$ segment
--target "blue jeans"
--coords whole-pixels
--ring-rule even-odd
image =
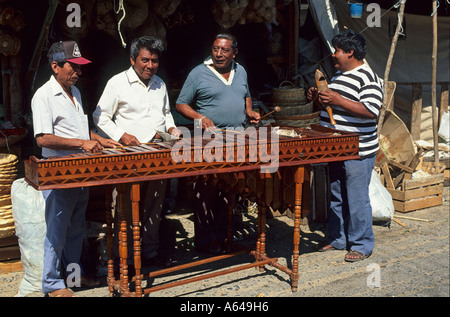
[[[372,209],[370,204],[369,187],[371,177],[374,166],[376,155],[368,158],[329,163],[330,184],[331,194],[329,224],[329,236],[328,241],[334,248],[352,250],[360,252],[366,255],[370,255],[374,247],[374,235],[372,227]]]
[[[85,214],[89,198],[89,192],[88,188],[74,188],[72,189],[60,189],[43,191],[45,202],[45,215],[47,230],[46,236],[44,242],[44,251],[43,274],[42,289],[43,293],[49,293],[59,289],[66,288],[64,279],[65,273],[72,273],[64,271],[70,263],[80,264],[80,260],[83,242],[85,235]]]

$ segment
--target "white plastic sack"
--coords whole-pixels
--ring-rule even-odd
[[[449,112],[443,112],[441,120],[441,123],[438,131],[438,135],[448,143],[450,143],[450,116]]]
[[[11,193],[12,209],[15,226],[16,235],[18,239],[21,255],[21,259],[25,274],[20,284],[16,297],[23,297],[33,292],[42,290],[43,259],[44,257],[44,241],[46,233],[45,212],[45,201],[41,192],[36,190],[31,186],[22,178],[14,181],[11,188]]]
[[[372,219],[373,223],[377,223],[388,224],[392,221],[395,211],[391,195],[386,188],[382,184],[377,174],[373,169],[369,189],[369,193],[372,210]]]

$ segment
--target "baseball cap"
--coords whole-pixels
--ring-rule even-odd
[[[49,61],[50,63],[54,61],[58,62],[62,62],[66,61],[81,65],[87,64],[92,62],[81,56],[81,52],[78,45],[75,41],[60,41],[53,44],[50,48],[48,54]]]

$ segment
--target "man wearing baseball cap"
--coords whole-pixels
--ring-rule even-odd
[[[32,99],[33,126],[36,142],[42,149],[42,156],[46,158],[56,156],[65,156],[82,152],[97,152],[106,147],[113,147],[121,144],[112,140],[103,138],[89,130],[88,119],[83,109],[80,91],[74,85],[82,74],[81,66],[91,62],[82,56],[78,44],[73,41],[60,41],[51,46],[48,53],[49,62],[53,73],[49,80],[37,90]],[[44,243],[44,262],[42,288],[43,293],[52,297],[74,297],[73,293],[67,286],[82,286],[86,287],[98,285],[98,282],[83,275],[83,270],[80,264],[80,259],[85,230],[85,213],[89,197],[88,188],[72,188],[70,189],[58,189],[42,191],[46,204],[45,216],[47,229],[46,237]],[[77,266],[81,275],[72,274]],[[71,280],[66,281],[65,276],[72,276]],[[67,271],[69,264],[72,269]]]

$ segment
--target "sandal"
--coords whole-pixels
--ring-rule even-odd
[[[70,290],[66,288],[62,289],[60,289],[46,294],[47,297],[75,297],[74,293]]]
[[[339,250],[330,244],[326,244],[328,245],[325,245],[317,250],[319,251],[317,252],[324,252],[328,251]]]
[[[348,262],[355,262],[363,260],[367,258],[368,256],[360,252],[352,250],[350,250],[345,256],[344,260]]]

